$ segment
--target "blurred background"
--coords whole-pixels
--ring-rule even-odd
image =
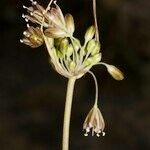
[[[123,71],[126,78],[122,81],[116,81],[112,79],[103,66],[98,66],[91,69],[95,74],[99,83],[99,105],[104,117],[106,124],[105,132],[107,136],[98,138],[90,136],[84,137],[82,127],[85,117],[93,105],[95,92],[93,79],[88,74],[76,82],[73,104],[71,123],[70,146],[70,150],[82,149],[91,150],[150,150],[150,133],[149,129],[150,125],[150,37],[150,0],[97,0],[98,18],[98,22],[100,33],[100,38],[102,46],[103,57],[102,61],[115,65]],[[0,90],[0,150],[61,150],[62,125],[66,87],[67,85],[67,79],[57,74],[52,68],[48,62],[48,54],[44,45],[34,50],[18,42],[22,37],[22,33],[26,28],[26,24],[21,16],[24,11],[22,5],[30,6],[30,2],[24,0],[20,1],[16,0],[1,0],[0,3]],[[75,36],[82,39],[85,31],[87,27],[93,24],[92,11],[92,0],[57,0],[64,13],[70,12],[74,17],[76,25],[76,31]],[[49,0],[38,0],[38,2],[44,6],[48,5]]]

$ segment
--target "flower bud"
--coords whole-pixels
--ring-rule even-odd
[[[86,42],[90,41],[93,37],[95,33],[95,27],[94,26],[90,26],[87,30],[85,34],[85,42]]]
[[[99,53],[86,59],[83,64],[86,66],[92,65],[98,63],[101,59],[101,53]]]
[[[59,48],[62,53],[65,54],[68,48],[69,44],[69,42],[67,38],[63,38],[65,39],[62,39],[60,44],[60,48]]]
[[[92,64],[92,58],[90,57],[86,59],[83,63],[84,66],[88,66]]]
[[[95,46],[91,52],[92,57],[93,56],[98,53],[99,53],[100,49],[100,43],[97,41],[95,41]]]
[[[95,64],[99,62],[100,62],[101,58],[101,53],[99,53],[95,55],[92,57],[92,61],[94,65]]]
[[[123,74],[119,69],[112,65],[108,65],[107,63],[106,68],[107,66],[107,70],[112,77],[117,80],[123,80],[124,78]]]
[[[58,38],[54,40],[54,44],[57,49],[59,49],[60,45],[61,42],[63,38]]]
[[[62,59],[64,56],[61,51],[57,50],[57,54],[58,58]]]
[[[69,64],[69,69],[72,73],[75,69],[76,65],[74,61],[71,61]]]
[[[90,54],[93,50],[96,44],[96,41],[93,39],[89,41],[87,45],[87,52]]]
[[[90,55],[90,52],[92,56],[98,53],[100,49],[100,43],[94,39],[93,39],[89,41],[87,45],[87,51]]]
[[[73,42],[73,46],[76,52],[77,51],[78,51],[80,47],[80,41],[77,39],[76,38]]]
[[[72,44],[69,44],[68,48],[66,52],[67,57],[70,57],[73,53],[73,48]]]
[[[65,16],[65,20],[67,29],[71,35],[72,35],[75,29],[74,22],[74,20],[71,14],[66,14]]]

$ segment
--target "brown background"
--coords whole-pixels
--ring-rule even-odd
[[[107,136],[98,138],[96,137],[83,137],[82,125],[86,115],[92,106],[94,98],[94,82],[90,76],[86,75],[81,79],[76,82],[74,99],[71,122],[70,150],[150,150],[150,134],[149,130],[150,124],[150,51],[150,0],[97,0],[98,16],[98,20],[103,56],[103,61],[117,66],[125,73],[125,80],[120,82],[113,80],[103,66],[91,68],[97,77],[99,84],[99,88],[100,98],[99,105],[103,114],[106,124],[105,132]],[[0,3],[0,150],[61,150],[61,139],[64,104],[67,80],[56,73],[48,63],[48,54],[44,46],[36,49],[31,49],[30,47],[20,44],[19,41],[26,26],[25,21],[20,17],[23,11],[22,5],[30,5],[29,1],[5,0],[1,0]],[[74,17],[76,25],[76,31],[75,36],[83,40],[83,35],[87,27],[93,23],[91,7],[92,3],[91,0],[58,0],[58,2],[65,13],[70,12]],[[49,0],[43,2],[39,0],[39,3],[45,6]]]

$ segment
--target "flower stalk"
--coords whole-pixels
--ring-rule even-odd
[[[98,27],[97,18],[96,5],[96,0],[93,0],[93,11],[94,23],[96,30],[95,38],[98,42],[99,40],[99,31]]]
[[[94,106],[96,106],[97,108],[98,102],[98,85],[97,80],[93,72],[89,71],[87,72],[90,73],[92,76],[94,80],[95,84],[95,99]]]
[[[62,150],[69,150],[69,138],[70,122],[71,113],[72,103],[73,95],[75,80],[76,82],[76,77],[71,77],[70,79],[69,77],[68,83],[66,97],[65,107],[64,114],[64,118],[63,129],[63,133],[62,146]]]

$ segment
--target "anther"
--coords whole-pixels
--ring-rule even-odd
[[[24,4],[23,7],[24,9],[28,9],[28,6],[27,8]]]
[[[27,24],[27,28],[31,27],[29,26],[31,25]]]
[[[26,17],[25,20],[27,23],[29,21]]]
[[[102,132],[102,136],[105,136],[105,132]]]
[[[25,18],[25,16],[26,15],[22,14],[22,18]]]
[[[87,134],[89,131],[90,133],[90,128],[88,126],[86,129]]]
[[[88,136],[87,132],[86,134],[85,132],[84,136]]]
[[[56,6],[57,0],[54,0],[56,1],[53,2]]]
[[[30,12],[30,15],[33,16],[33,12]]]
[[[24,40],[20,39],[20,43],[23,43],[23,41]]]
[[[27,33],[26,30],[25,32],[24,30],[23,35],[25,35],[26,37]]]
[[[38,3],[36,1],[30,0],[32,3],[32,5],[36,5]]]
[[[103,131],[100,130],[98,131],[97,132],[97,133],[101,133]]]

